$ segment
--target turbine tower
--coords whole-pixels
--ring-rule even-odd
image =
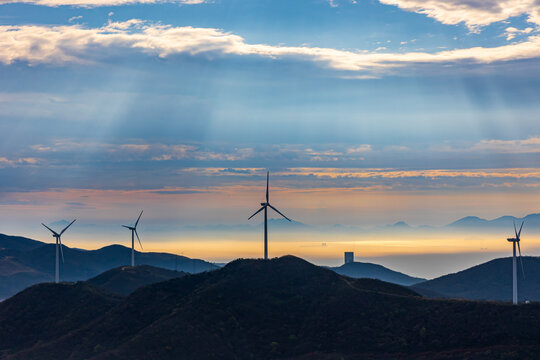
[[[142,210],[139,216],[134,225],[135,226],[131,226],[121,225],[124,227],[130,230],[131,232],[131,238],[132,242],[131,249],[132,250],[131,255],[131,266],[135,266],[134,255],[135,252],[134,247],[134,235],[136,235],[142,251],[143,248],[139,236],[137,232],[137,226],[142,215],[143,211]]]
[[[52,232],[52,236],[56,239],[56,252],[55,273],[55,283],[59,283],[59,251],[60,253],[62,258],[62,262],[64,262],[63,249],[62,251],[61,235],[77,220],[75,219],[59,233],[56,232],[46,225],[42,223],[43,226]]]
[[[263,210],[264,210],[264,259],[267,260],[268,258],[268,239],[267,214],[268,206],[288,221],[292,221],[278,210],[269,203],[269,172],[267,172],[266,196],[266,202],[260,204],[263,206],[247,219],[249,220],[257,214]]]
[[[517,270],[516,247],[516,243],[519,252],[519,256],[521,264],[523,277],[524,277],[523,264],[520,248],[520,236],[521,232],[524,222],[521,224],[519,232],[518,232],[514,221],[515,238],[508,238],[507,241],[513,243],[513,263],[512,261],[513,267],[513,304],[518,304],[517,283]]]

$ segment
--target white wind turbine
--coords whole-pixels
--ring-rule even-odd
[[[268,242],[267,219],[267,208],[270,207],[276,212],[288,221],[292,221],[278,210],[269,203],[269,172],[267,172],[266,197],[266,202],[260,204],[263,206],[247,219],[248,220],[252,218],[261,211],[264,210],[264,259],[267,260],[268,258]]]
[[[142,251],[143,247],[136,229],[143,212],[142,210],[139,216],[134,225],[135,226],[131,226],[121,225],[124,227],[130,230],[131,232],[131,238],[132,242],[131,249],[132,250],[131,255],[131,266],[135,266],[134,255],[135,250],[134,249],[134,236],[136,235],[140,245]]]
[[[55,282],[59,284],[59,251],[60,253],[62,258],[62,262],[64,262],[63,249],[62,251],[61,235],[77,220],[75,219],[59,233],[56,232],[46,225],[42,223],[43,226],[52,232],[52,236],[56,239],[56,249]]]
[[[523,264],[520,248],[520,236],[524,222],[521,224],[519,232],[518,232],[514,221],[515,238],[508,238],[507,241],[513,243],[513,304],[518,304],[517,281],[517,270],[516,247],[516,243],[519,252],[519,256],[521,264],[523,277],[524,277]]]

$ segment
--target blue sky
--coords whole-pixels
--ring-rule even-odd
[[[89,223],[118,221],[145,205],[150,221],[189,224],[240,224],[258,201],[266,168],[271,170],[277,198],[298,220],[313,224],[383,225],[403,219],[414,224],[443,225],[468,214],[491,218],[507,214],[521,216],[538,211],[540,176],[540,131],[538,95],[540,91],[540,5],[535,1],[411,0],[351,1],[347,0],[239,1],[7,0],[0,7],[0,213],[4,232],[38,234],[24,225],[27,218],[36,223],[79,216]],[[417,253],[427,252],[418,244]]]

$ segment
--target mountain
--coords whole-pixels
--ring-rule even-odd
[[[57,284],[49,283],[34,285],[13,297],[0,303],[0,332],[3,338],[0,342],[0,358],[3,358],[2,353],[5,344],[10,344],[10,349],[14,350],[27,348],[32,346],[39,341],[51,341],[76,329],[82,324],[91,322],[109,310],[119,302],[121,298],[84,282],[74,283],[63,283]]]
[[[534,359],[540,349],[538,342],[540,335],[540,305],[515,306],[481,302],[425,299],[407,288],[371,279],[351,279],[291,256],[268,260],[237,260],[216,271],[181,277],[141,288],[116,303],[102,306],[105,311],[88,321],[69,308],[69,316],[59,313],[50,314],[48,309],[83,295],[66,294],[68,300],[59,298],[59,290],[64,284],[33,287],[0,304],[0,349],[7,360],[87,359],[91,360],[152,359],[341,359],[500,359],[505,358]],[[55,319],[62,325],[62,336],[51,336],[45,326],[30,327],[25,322],[17,321],[19,317],[35,319]],[[31,308],[34,301],[39,308]]]
[[[469,216],[462,218],[448,225],[450,227],[469,227],[484,226],[490,223],[488,220],[480,218],[476,216]]]
[[[133,266],[124,266],[109,270],[95,277],[88,280],[87,283],[101,288],[117,294],[126,296],[139,288],[150,284],[168,280],[186,275],[186,272],[179,272],[155,267],[147,265]]]
[[[523,220],[527,228],[540,229],[540,214],[530,214],[522,218],[511,216],[504,216],[489,220],[484,219],[474,216],[468,216],[460,219],[446,226],[452,228],[503,228],[508,229],[509,235],[512,235],[513,224],[515,221],[518,226]]]
[[[496,259],[473,267],[453,274],[446,275],[438,278],[413,285],[412,289],[426,296],[486,300],[512,301],[512,257]],[[540,257],[523,257],[523,266],[525,273],[525,278],[523,276],[518,258],[518,293],[519,301],[540,301]]]
[[[339,267],[329,268],[339,274],[354,278],[368,278],[381,280],[383,281],[406,286],[415,284],[427,280],[420,278],[412,277],[408,275],[395,271],[389,269],[383,266],[377,264],[357,262],[351,262],[343,265]]]
[[[268,225],[269,229],[278,230],[284,229],[289,230],[297,230],[308,229],[311,227],[310,226],[300,222],[293,220],[289,221],[285,219],[281,218],[276,219],[272,218],[268,219]],[[263,221],[256,227],[261,229],[264,225]]]
[[[387,227],[396,228],[402,228],[400,229],[406,228],[410,228],[410,225],[403,221],[399,221],[395,223],[390,225],[387,225]]]
[[[5,299],[31,285],[42,282],[54,281],[55,245],[24,238],[0,235],[0,300]],[[131,249],[120,245],[110,245],[97,250],[83,250],[63,246],[63,250],[65,262],[60,262],[60,281],[71,281],[86,280],[111,269],[130,264],[131,260]],[[149,265],[166,269],[194,273],[216,269],[218,267],[205,261],[167,253],[149,253],[135,251],[136,263],[142,265]]]
[[[4,234],[0,234],[0,251],[9,250],[19,250],[21,251],[34,249],[45,244],[41,242],[23,237],[15,236],[9,236]]]

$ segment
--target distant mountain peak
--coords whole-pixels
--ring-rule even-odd
[[[522,218],[509,215],[505,215],[491,220],[484,219],[476,216],[470,216],[464,217],[446,226],[449,227],[466,227],[470,228],[475,227],[487,227],[485,226],[494,227],[508,227],[512,228],[514,220],[517,223],[525,220],[526,227],[540,228],[540,214],[536,213],[533,214],[529,214]]]
[[[338,267],[332,268],[330,269],[340,274],[355,278],[365,278],[376,279],[396,284],[408,286],[424,281],[426,279],[412,277],[403,273],[392,270],[378,264],[359,262],[351,262]]]

